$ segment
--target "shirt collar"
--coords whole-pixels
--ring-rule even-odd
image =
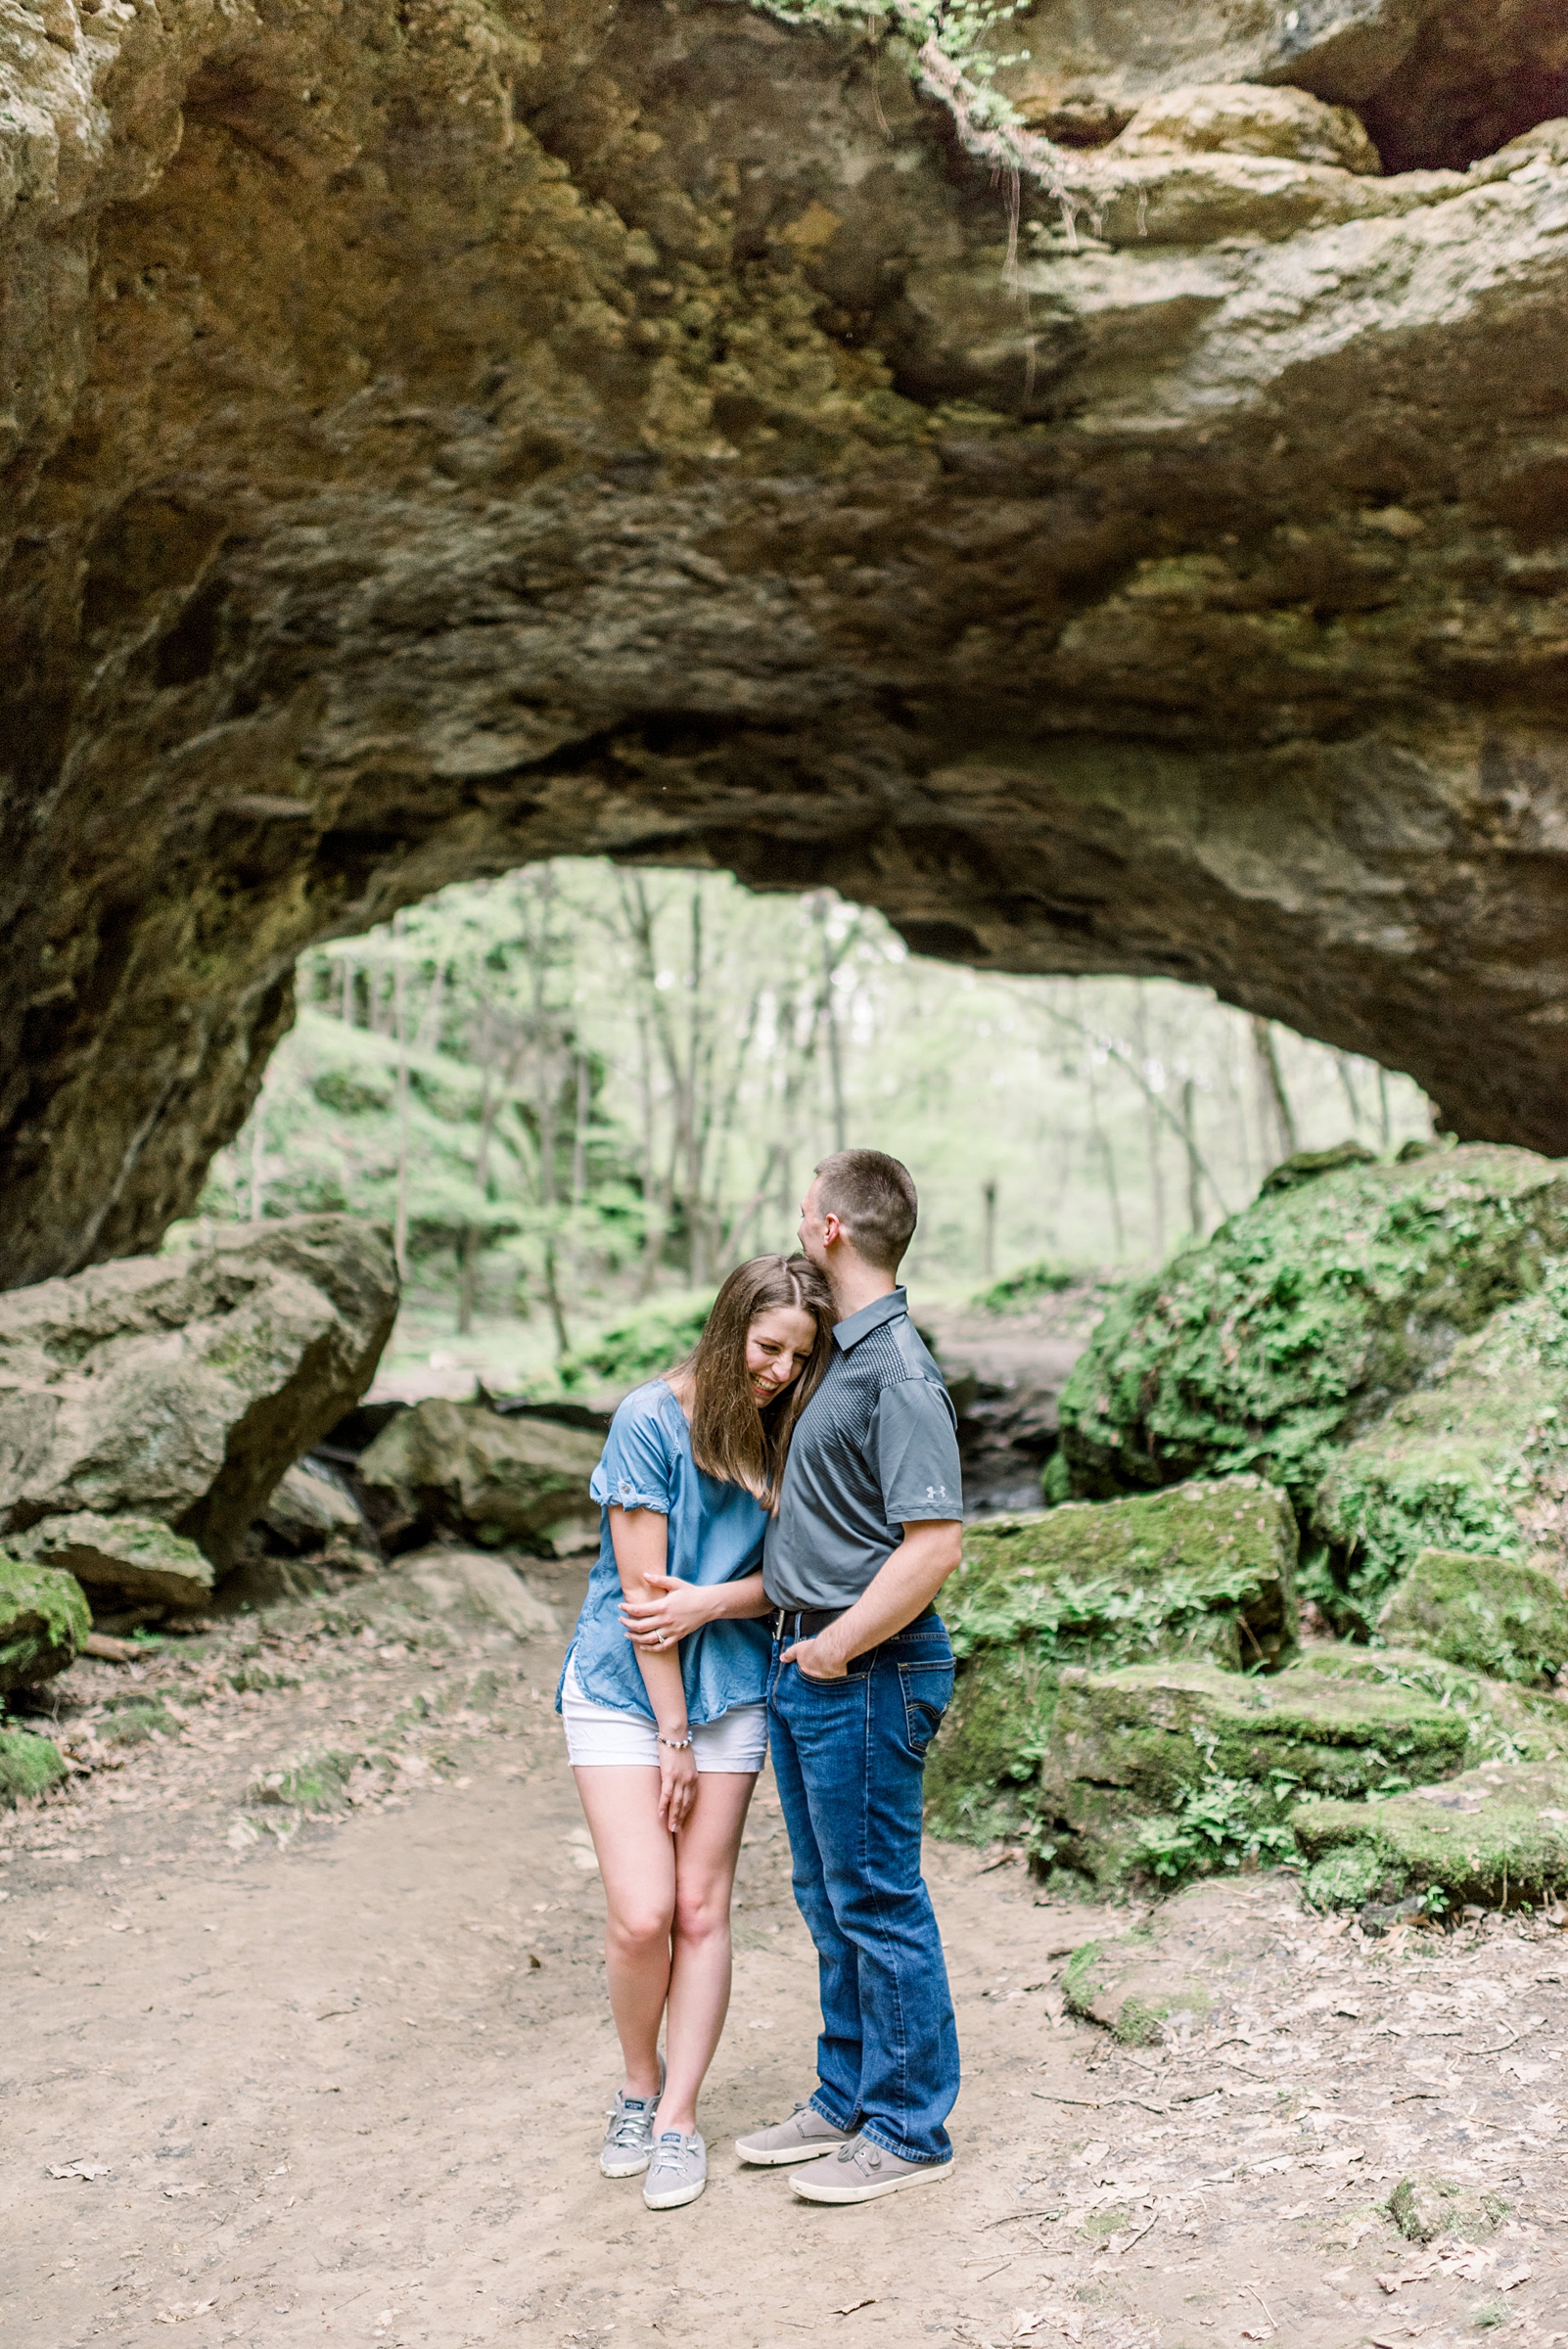
[[[889,1294],[877,1299],[834,1326],[834,1342],[844,1352],[850,1351],[865,1336],[878,1327],[906,1313],[906,1291],[900,1286],[896,1286]]]

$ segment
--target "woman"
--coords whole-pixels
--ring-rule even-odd
[[[834,1311],[824,1278],[802,1257],[764,1256],[740,1267],[723,1284],[696,1349],[684,1364],[633,1392],[620,1405],[590,1489],[601,1507],[602,1544],[558,1690],[570,1756],[606,1890],[606,1975],[626,2072],[610,2115],[599,2166],[610,2179],[645,2174],[643,2199],[650,2209],[676,2208],[706,2188],[706,2148],[696,2123],[697,2098],[723,2026],[730,1989],[730,1897],[746,1813],[766,1747],[765,1683],[770,1654],[761,1567],[763,1531],[777,1496],[792,1429],[827,1363]],[[668,2072],[661,2071],[656,2041],[664,2018]]]

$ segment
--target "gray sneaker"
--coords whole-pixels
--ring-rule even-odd
[[[798,2103],[787,2121],[758,2130],[736,2141],[734,2150],[742,2162],[756,2166],[783,2166],[815,2160],[834,2152],[851,2141],[853,2133],[840,2130],[807,2103]]]
[[[953,2166],[951,2155],[944,2162],[913,2162],[888,2151],[862,2134],[844,2143],[833,2161],[811,2174],[790,2180],[791,2189],[802,2197],[824,2203],[858,2203],[881,2197],[904,2188],[946,2179]]]
[[[643,2190],[644,2204],[651,2210],[673,2209],[695,2200],[705,2191],[707,2181],[706,2143],[698,2132],[688,2136],[673,2130],[662,2133],[655,2142]]]
[[[619,2089],[608,2121],[599,2161],[601,2175],[610,2180],[637,2176],[648,2168],[652,2150],[654,2124],[659,2098],[632,2098]]]

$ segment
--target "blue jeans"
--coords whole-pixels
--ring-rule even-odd
[[[823,2027],[818,2044],[819,2085],[810,2105],[838,2129],[862,2131],[884,2149],[916,2162],[945,2162],[953,2150],[944,2124],[957,2097],[960,2076],[955,2023],[937,1919],[920,1870],[924,1758],[952,1693],[952,1655],[945,1629],[933,1613],[851,1663],[845,1680],[815,1681],[781,1660],[775,1641],[768,1690],[771,1758],[792,1848],[794,1893],[818,1954]]]

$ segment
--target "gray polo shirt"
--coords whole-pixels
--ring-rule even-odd
[[[833,1359],[794,1431],[778,1513],[767,1526],[764,1546],[764,1591],[774,1606],[817,1609],[848,1607],[862,1592],[902,1539],[906,1522],[959,1520],[962,1508],[955,1412],[936,1363],[908,1318],[905,1292],[899,1287],[835,1326]]]

